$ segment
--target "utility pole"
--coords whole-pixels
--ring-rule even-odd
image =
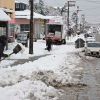
[[[67,15],[67,21],[68,31],[69,29],[69,2],[71,1],[68,1],[67,5],[68,3],[67,7],[68,6],[67,10],[68,8]]]
[[[76,21],[76,32],[77,34],[78,26],[78,15],[79,11],[83,11],[79,9],[79,6],[77,6],[76,15],[77,13],[76,18],[77,16]]]
[[[8,38],[9,26],[7,21],[6,26],[6,31],[7,41],[6,46],[6,50],[8,50]]]
[[[84,33],[85,23],[85,15],[83,14],[81,15],[82,25],[82,30]]]
[[[75,2],[77,1],[70,1],[68,0],[67,3],[67,8],[68,6],[67,11],[67,26],[69,30],[69,24],[70,26],[69,21],[69,14],[70,10],[69,12],[69,7],[71,7],[75,6]]]
[[[33,34],[34,30],[33,32],[34,28],[33,29],[34,25],[34,23],[33,25],[34,21],[33,19],[34,13],[34,0],[30,0],[30,28],[29,41],[29,54],[33,54]]]

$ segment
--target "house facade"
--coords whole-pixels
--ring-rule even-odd
[[[15,20],[15,0],[0,0],[0,7],[1,13],[4,15],[1,15],[0,20],[0,35],[7,35],[9,37],[14,37],[14,26],[11,25],[15,22],[14,18]],[[2,17],[5,16],[5,19]]]
[[[23,11],[17,11],[15,12],[16,18],[16,25],[19,26],[19,29],[17,29],[16,34],[17,34],[22,31],[30,31],[30,10],[25,10]],[[40,37],[41,39],[44,34],[45,29],[44,28],[45,23],[44,19],[45,21],[45,16],[42,15],[34,12],[34,17],[33,15],[34,19],[34,31],[33,35],[34,33],[34,38],[39,39]]]

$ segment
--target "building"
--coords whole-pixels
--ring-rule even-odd
[[[23,1],[17,0],[15,2],[15,8],[16,22],[16,34],[21,33],[19,32],[25,31],[30,32],[30,13],[29,6],[29,2],[25,2],[24,0]],[[43,20],[44,16],[40,14],[34,12],[34,31],[33,35],[34,33],[34,38],[37,39],[37,38],[41,38],[41,36],[39,35],[44,34],[44,18]]]
[[[18,0],[16,0],[15,3],[15,11],[22,11],[28,9],[29,9],[29,5],[26,3],[22,2]]]
[[[16,16],[14,16],[15,6],[15,0],[0,0],[0,8],[2,8],[12,19]]]
[[[31,32],[30,31],[30,15],[29,4],[29,0],[25,0],[21,1],[22,0],[16,0],[15,3],[15,10],[16,24],[16,32],[15,33],[17,34],[23,31]],[[34,25],[33,30],[34,28],[34,34],[33,32],[34,36],[33,38],[40,39],[38,38],[43,38],[44,34],[45,36],[46,30],[46,22],[49,21],[47,20],[51,18],[51,15],[50,17],[41,15],[42,14],[36,13],[34,11],[34,18],[33,16],[34,20]]]
[[[23,11],[17,11],[15,12],[16,16],[16,25],[17,27],[16,32],[17,34],[22,31],[30,31],[30,10],[25,10]],[[44,22],[45,16],[42,15],[34,12],[34,37],[37,38],[41,38],[41,35],[44,34]]]
[[[5,34],[10,37],[14,37],[14,26],[11,25],[16,22],[15,21],[14,18],[15,20],[15,0],[0,0],[0,8],[1,12],[3,15],[1,15],[0,20],[0,24],[1,22],[0,27],[0,35],[5,35]],[[5,21],[3,17],[5,16],[5,20],[6,19]]]

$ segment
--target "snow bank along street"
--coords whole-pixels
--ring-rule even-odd
[[[63,91],[55,88],[56,87],[60,87],[65,86],[69,83],[74,83],[76,84],[80,82],[80,80],[76,74],[77,77],[72,77],[75,75],[73,74],[76,70],[76,72],[82,72],[83,69],[81,67],[77,67],[77,66],[80,62],[80,57],[75,54],[79,51],[75,48],[74,44],[68,45],[69,44],[63,45],[53,45],[52,51],[49,52],[45,50],[45,41],[43,40],[38,40],[38,41],[34,43],[34,54],[32,55],[28,54],[28,48],[22,47],[25,49],[16,55],[14,54],[10,57],[5,60],[0,62],[0,93],[3,95],[0,95],[0,100],[57,100],[59,95],[61,95]],[[34,61],[29,61],[23,64],[19,64],[15,66],[10,66],[14,63],[19,60],[23,59],[27,59],[30,57],[39,56],[42,55],[46,55],[48,56],[41,57],[38,59]],[[17,43],[16,42],[14,43],[9,44],[9,50],[5,52],[8,54],[9,53],[10,54]]]

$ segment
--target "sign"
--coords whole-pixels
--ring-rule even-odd
[[[55,17],[51,19],[50,19],[48,23],[49,24],[63,24],[63,18],[61,17]]]
[[[69,3],[69,7],[71,7],[75,6],[76,1],[68,1]]]

